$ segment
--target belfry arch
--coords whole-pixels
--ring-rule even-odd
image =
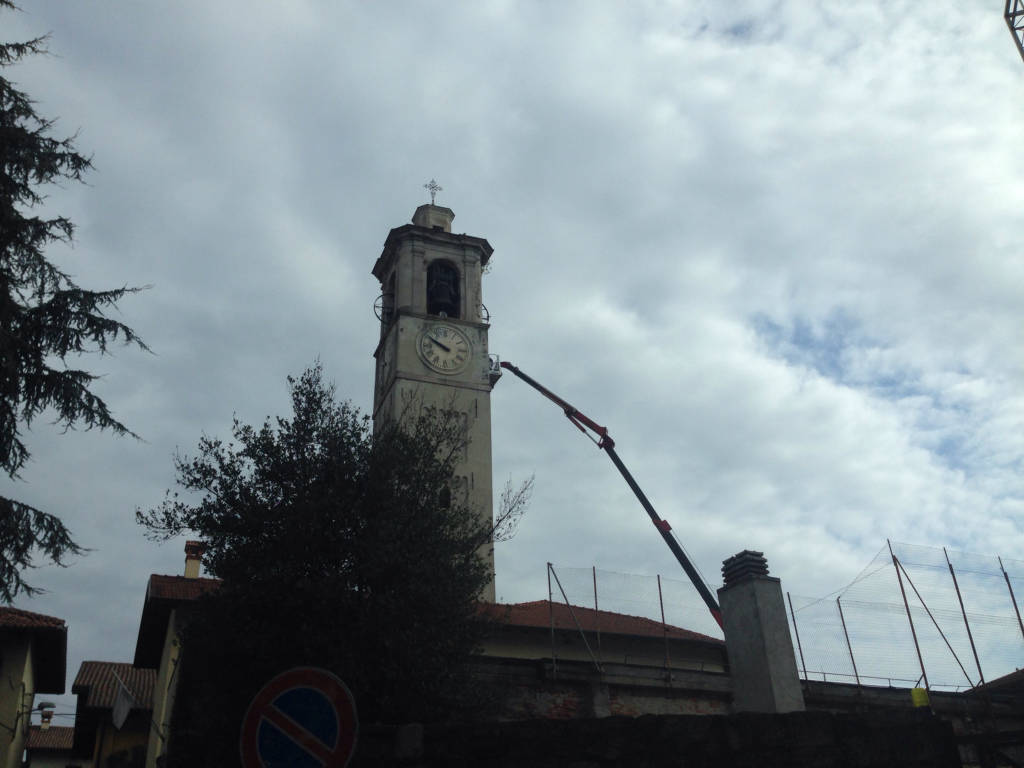
[[[433,315],[455,319],[461,319],[461,294],[460,287],[461,277],[459,271],[455,265],[444,259],[436,259],[427,266],[426,302],[428,315]]]

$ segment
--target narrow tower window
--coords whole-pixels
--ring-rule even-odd
[[[459,272],[450,262],[435,260],[428,266],[427,275],[427,313],[433,315],[455,319],[459,319],[460,313]]]
[[[395,274],[392,272],[386,283],[382,296],[382,306],[381,317],[382,325],[386,327],[389,325],[394,315],[395,301]]]

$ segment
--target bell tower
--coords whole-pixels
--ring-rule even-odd
[[[376,363],[373,414],[375,428],[399,416],[404,401],[417,396],[423,404],[455,410],[465,432],[467,447],[456,467],[451,492],[493,525],[490,392],[501,370],[492,364],[488,353],[489,318],[482,302],[481,284],[483,271],[493,251],[486,239],[451,232],[453,210],[432,203],[417,207],[411,223],[391,230],[372,271],[383,289],[376,308],[381,321],[379,342],[374,353]],[[495,602],[493,545],[488,543],[479,553],[490,566],[491,579],[481,598]]]

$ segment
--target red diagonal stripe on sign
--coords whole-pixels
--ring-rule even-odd
[[[315,736],[298,723],[276,707],[271,705],[263,712],[262,717],[277,728],[325,766],[332,766],[336,764],[337,755]]]

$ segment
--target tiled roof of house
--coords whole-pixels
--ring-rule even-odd
[[[74,727],[58,726],[52,726],[45,730],[36,725],[31,725],[26,745],[29,750],[71,750],[73,742]]]
[[[555,629],[577,630],[577,621],[583,630],[626,635],[665,637],[712,642],[718,644],[724,642],[716,638],[671,625],[665,625],[650,619],[572,605],[572,614],[565,603],[550,603],[546,600],[529,602],[514,604],[484,604],[484,612],[498,622],[513,626],[548,628],[553,623]]]
[[[214,578],[176,576],[152,574],[147,584],[142,616],[140,622],[135,654],[133,662],[140,667],[155,667],[159,664],[168,623],[172,610],[192,602],[204,595],[217,589],[222,582]]]
[[[0,607],[0,628],[53,629],[63,629],[66,622],[62,619],[11,607]]]
[[[0,607],[0,630],[29,638],[33,649],[33,662],[36,678],[36,693],[65,693],[66,684],[67,626],[63,619],[10,607]]]
[[[136,702],[136,709],[151,709],[153,695],[157,674],[157,669],[139,668],[130,663],[94,661],[83,661],[72,687],[72,693],[79,695],[79,707],[98,709],[109,709],[113,707],[119,688],[115,675],[119,677],[132,694]]]
[[[149,581],[147,599],[194,600],[202,595],[215,589],[221,584],[221,579],[207,578],[203,577],[189,578],[182,576],[175,576],[152,574]]]

